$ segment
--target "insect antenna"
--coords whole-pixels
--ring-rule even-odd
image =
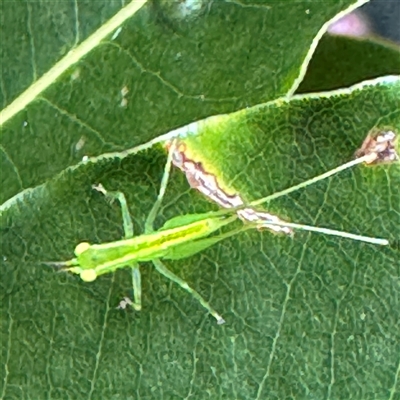
[[[58,270],[58,272],[63,272],[68,271],[70,267],[79,265],[78,260],[74,258],[68,261],[63,262],[43,261],[41,263],[49,266],[54,268]]]

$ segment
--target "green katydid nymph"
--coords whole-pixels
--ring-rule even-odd
[[[246,207],[253,207],[289,193],[323,179],[338,172],[367,160],[366,156],[352,161],[294,187],[290,188],[237,208],[221,211],[202,214],[181,215],[168,220],[161,228],[155,231],[152,226],[161,205],[169,177],[174,147],[174,142],[170,147],[158,196],[146,220],[144,234],[134,236],[132,222],[125,197],[122,192],[108,192],[101,184],[93,188],[101,192],[107,197],[119,202],[121,207],[125,238],[118,241],[100,244],[79,243],[75,249],[75,258],[65,262],[49,263],[62,267],[62,269],[79,275],[83,281],[88,282],[94,281],[98,276],[113,272],[120,268],[128,267],[132,270],[133,300],[126,298],[122,301],[119,308],[124,308],[126,304],[131,304],[135,310],[141,310],[141,277],[139,267],[140,262],[152,262],[157,271],[187,291],[221,324],[225,322],[221,315],[215,311],[205,299],[182,279],[168,269],[161,260],[166,259],[174,260],[186,258],[204,250],[222,240],[248,229],[261,228],[276,225],[293,229],[298,229],[345,237],[380,245],[389,245],[387,240],[367,237],[334,230],[278,221],[274,222],[243,222],[240,226],[216,235],[212,234],[239,219],[237,210]]]

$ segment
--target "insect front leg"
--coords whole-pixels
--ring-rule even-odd
[[[225,322],[221,315],[217,313],[205,299],[196,291],[192,288],[182,279],[176,275],[171,271],[158,259],[152,260],[153,264],[159,273],[163,274],[167,278],[176,283],[185,290],[191,294],[194,298],[198,300],[203,307],[216,319],[218,324],[224,324]]]
[[[134,301],[132,305],[134,309],[138,311],[142,309],[141,300],[141,276],[139,266],[138,262],[137,264],[136,262],[134,267],[133,265],[131,269],[132,277],[132,282],[134,298]]]
[[[119,191],[112,192],[108,191],[101,185],[93,186],[95,190],[99,191],[112,201],[117,200],[120,204],[123,222],[124,236],[125,240],[134,236],[133,225],[125,195]],[[134,299],[133,303],[129,298],[125,298],[122,300],[117,308],[125,309],[127,305],[131,305],[136,311],[141,310],[141,276],[138,262],[133,264],[131,266],[130,264],[132,276],[132,282]]]

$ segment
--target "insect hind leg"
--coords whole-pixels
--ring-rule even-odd
[[[216,319],[218,324],[224,324],[225,322],[221,315],[217,313],[205,299],[196,291],[192,288],[182,279],[173,273],[173,272],[166,268],[164,264],[158,259],[152,260],[153,264],[159,273],[163,274],[167,278],[176,283],[181,287],[192,295],[195,299],[199,301],[202,306]]]

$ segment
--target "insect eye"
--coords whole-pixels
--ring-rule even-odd
[[[77,245],[75,249],[75,255],[78,256],[82,254],[85,251],[90,248],[90,244],[86,242],[82,242]]]
[[[97,277],[97,275],[94,269],[88,269],[90,270],[85,270],[80,273],[80,275],[81,279],[85,282],[90,282],[94,281]]]

